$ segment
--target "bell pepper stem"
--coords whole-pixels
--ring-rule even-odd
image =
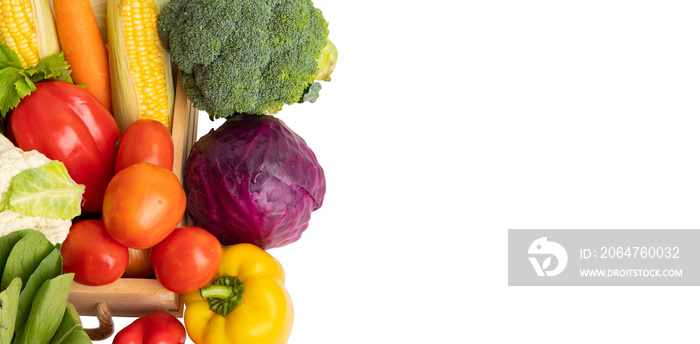
[[[214,285],[210,285],[212,286],[205,287],[200,290],[202,297],[206,299],[216,298],[221,299],[228,299],[233,292],[233,286]]]
[[[235,309],[242,304],[243,292],[244,285],[237,277],[225,275],[211,283],[211,285],[201,288],[200,290],[201,298],[209,300],[210,310],[225,317]]]

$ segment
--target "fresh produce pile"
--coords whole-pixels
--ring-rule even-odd
[[[329,38],[328,22],[310,0],[22,0],[0,4],[0,191],[0,343],[81,343],[90,341],[68,296],[72,283],[103,287],[126,277],[153,278],[170,291],[185,295],[184,325],[170,314],[158,312],[138,319],[115,336],[114,343],[161,341],[182,344],[188,335],[195,343],[286,343],[293,327],[293,304],[284,284],[284,268],[265,250],[294,243],[308,227],[312,213],[323,205],[326,188],[325,173],[308,144],[274,114],[293,104],[317,101],[322,83],[329,81],[339,52]],[[203,136],[192,148],[181,177],[173,173],[175,148],[172,140],[175,80],[180,75],[187,98],[212,119],[225,118],[223,125]],[[183,219],[190,219],[193,225],[183,225]]]

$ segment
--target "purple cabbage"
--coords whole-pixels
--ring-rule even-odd
[[[240,243],[250,243],[266,249],[283,246],[298,240],[307,227],[312,212],[321,207],[326,189],[324,172],[315,155],[303,139],[286,126],[280,119],[269,115],[236,115],[202,137],[193,147],[184,172],[184,185],[187,196],[187,210],[195,226],[203,228],[215,235],[224,246]]]

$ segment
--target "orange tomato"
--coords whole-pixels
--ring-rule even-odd
[[[170,171],[147,162],[143,162],[128,166],[115,175],[109,183],[106,190],[103,205],[103,219],[107,232],[117,241],[130,248],[139,249],[151,248],[167,237],[177,226],[185,213],[186,203],[186,195],[177,177]]]

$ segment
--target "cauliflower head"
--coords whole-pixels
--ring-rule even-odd
[[[63,164],[53,161],[37,151],[23,151],[15,146],[4,136],[0,135],[0,237],[15,231],[32,228],[41,231],[52,244],[62,243],[66,238],[72,223],[71,218],[79,214],[84,186],[75,183],[68,175]],[[57,195],[48,197],[42,196],[49,189]]]

